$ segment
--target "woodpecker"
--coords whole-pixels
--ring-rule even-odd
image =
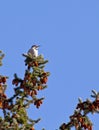
[[[27,54],[32,56],[32,58],[35,57],[39,56],[38,55],[38,51],[39,45],[33,45],[29,50]]]

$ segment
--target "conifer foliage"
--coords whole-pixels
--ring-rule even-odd
[[[14,80],[13,78],[12,83],[14,86],[14,93],[12,97],[8,98],[5,92],[7,85],[6,86],[6,81],[8,77],[0,75],[0,109],[2,109],[4,116],[5,117],[0,117],[0,130],[35,130],[34,127],[35,123],[37,123],[41,120],[40,119],[34,120],[29,118],[29,117],[27,114],[27,110],[31,104],[35,104],[33,105],[38,109],[43,102],[44,98],[45,97],[38,98],[38,92],[41,91],[47,87],[47,85],[46,85],[48,80],[49,72],[46,72],[44,69],[45,65],[48,61],[43,59],[45,58],[41,55],[37,56],[39,57],[34,57],[34,58],[29,55],[23,54],[23,55],[25,58],[25,64],[26,68],[24,76],[24,78],[19,78],[17,74],[14,74]],[[0,60],[0,65],[2,65],[2,62],[1,62],[4,56],[4,55],[1,51]]]
[[[94,100],[92,101],[88,99],[85,100],[87,101],[82,101],[79,97],[79,103],[77,105],[73,115],[70,116],[70,122],[66,123],[64,123],[60,126],[60,130],[71,130],[72,127],[75,127],[76,130],[93,130],[92,127],[92,123],[87,115],[90,113],[94,114],[95,113],[99,113],[99,92],[97,92],[94,90],[92,90],[92,95],[90,96],[94,98]]]
[[[42,103],[43,103],[44,97],[42,97],[38,98],[38,93],[43,90],[47,87],[48,75],[49,77],[50,73],[45,71],[45,66],[48,61],[47,59],[46,61],[42,55],[40,55],[36,57],[32,57],[31,55],[25,54],[21,54],[24,56],[25,60],[24,60],[26,68],[23,78],[18,77],[18,76],[15,72],[14,77],[13,81],[12,79],[12,84],[14,88],[14,93],[12,97],[8,98],[6,94],[5,93],[7,86],[6,82],[8,78],[7,76],[0,75],[0,109],[2,110],[4,117],[0,116],[0,130],[36,130],[34,125],[40,121],[40,118],[36,119],[37,120],[31,119],[30,119],[28,114],[27,113],[27,109],[29,109],[29,105],[34,105],[38,110]],[[72,126],[73,128],[74,126],[75,130],[92,130],[92,123],[89,118],[88,115],[90,113],[99,113],[99,92],[97,92],[94,90],[92,90],[92,94],[91,97],[95,99],[92,101],[88,99],[85,100],[87,101],[82,101],[79,97],[79,102],[77,105],[73,115],[70,116],[70,121],[67,123],[63,123],[59,128],[59,130],[71,130]],[[0,66],[2,66],[2,60],[4,56],[4,55],[1,50],[0,53]]]

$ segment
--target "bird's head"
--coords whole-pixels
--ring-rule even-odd
[[[37,50],[38,49],[40,45],[34,45],[30,48],[35,49]]]

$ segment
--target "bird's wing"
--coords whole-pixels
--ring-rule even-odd
[[[30,48],[28,51],[28,55],[30,52],[32,55],[33,51],[32,48],[31,50]]]
[[[29,56],[34,57],[34,50],[33,49],[29,49],[28,53],[27,53]]]

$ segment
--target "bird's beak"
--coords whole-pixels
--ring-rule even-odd
[[[41,46],[39,45],[35,46],[38,48]]]

